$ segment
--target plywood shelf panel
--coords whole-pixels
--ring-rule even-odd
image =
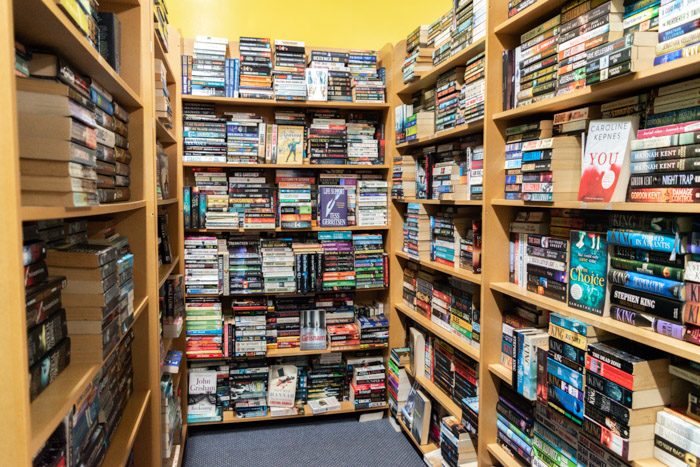
[[[700,213],[700,204],[676,203],[646,203],[624,202],[612,202],[608,203],[598,202],[563,201],[551,203],[528,202],[517,200],[494,199],[490,203],[495,206],[524,207],[538,208],[596,210],[611,211],[652,212],[681,213]]]
[[[482,119],[468,123],[463,124],[447,130],[440,131],[428,136],[422,137],[412,141],[401,143],[396,145],[396,149],[404,149],[413,148],[426,145],[438,143],[470,134],[479,133],[483,131],[484,124]]]
[[[393,255],[406,260],[415,262],[429,269],[447,274],[470,282],[474,284],[481,284],[481,277],[480,275],[464,269],[452,267],[450,266],[441,264],[434,261],[416,259],[401,251],[395,251]]]
[[[81,208],[55,207],[29,206],[22,206],[21,211],[23,221],[30,221],[56,219],[94,216],[120,213],[132,211],[142,208],[146,206],[146,202],[142,200],[118,203],[106,204]]]

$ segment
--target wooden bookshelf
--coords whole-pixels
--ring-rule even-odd
[[[512,371],[499,363],[493,363],[488,365],[488,368],[491,373],[499,378],[508,385],[512,385]]]
[[[171,38],[169,42],[169,47],[172,49],[167,52],[159,35],[154,29],[153,33],[154,51],[155,59],[160,59],[163,63],[165,67],[167,76],[166,82],[169,84],[173,84],[177,83],[181,73],[179,57],[174,57],[173,58],[172,48],[179,49],[179,34]]]
[[[162,144],[166,145],[175,144],[177,140],[176,136],[172,128],[167,128],[164,124],[160,119],[156,118],[156,137]]]
[[[157,201],[157,205],[160,206],[165,206],[178,203],[178,198],[174,198],[162,199]]]
[[[278,227],[274,229],[246,229],[242,228],[234,229],[225,229],[189,228],[185,231],[192,233],[221,233],[230,232],[234,233],[267,232],[285,232],[289,233],[294,232],[312,232],[335,231],[380,231],[389,230],[389,226],[356,226],[334,227],[323,227],[313,226],[313,227],[302,229],[284,229]]]
[[[53,207],[25,206],[21,207],[21,215],[22,221],[32,221],[54,219],[64,219],[80,217],[85,217],[116,214],[132,211],[146,207],[146,202],[142,200],[137,200],[117,203],[105,204],[82,208]]]
[[[413,435],[406,425],[401,417],[397,417],[396,420],[403,431],[409,439],[420,452],[425,455],[440,448],[433,441],[423,445],[418,442]]]
[[[126,465],[132,448],[136,440],[137,434],[145,418],[149,404],[151,403],[151,394],[149,390],[138,390],[133,392],[125,408],[117,429],[113,434],[104,460],[104,465]]]
[[[401,150],[418,147],[431,144],[435,144],[452,139],[467,135],[481,132],[483,129],[483,118],[475,121],[459,125],[450,129],[440,131],[428,136],[418,138],[415,140],[395,145],[397,149]]]
[[[535,3],[516,14],[503,21],[494,27],[494,33],[499,36],[512,35],[519,35],[531,28],[535,26],[540,22],[557,13],[562,5],[567,2],[564,0],[537,0]],[[501,8],[500,4],[497,8]]]
[[[679,213],[700,213],[700,207],[696,204],[674,203],[646,203],[624,202],[612,202],[608,203],[569,201],[563,201],[551,203],[528,202],[517,200],[493,199],[490,205],[525,208],[528,207],[542,209],[571,209],[590,210],[613,211],[650,212]]]
[[[416,259],[401,251],[395,251],[394,255],[405,260],[415,262],[428,269],[444,273],[470,282],[474,284],[481,284],[481,275],[470,271],[455,267],[453,267],[429,260]]]
[[[459,420],[461,420],[462,411],[455,401],[453,401],[449,395],[445,393],[445,391],[434,383],[422,375],[416,375],[410,366],[406,366],[405,369],[408,374],[436,401],[449,413]]]
[[[223,97],[204,96],[182,95],[182,102],[189,102],[212,103],[226,106],[245,107],[282,107],[305,108],[324,108],[337,109],[360,110],[388,110],[390,106],[386,103],[373,103],[330,101],[290,101],[270,99],[233,98]]]
[[[216,168],[251,169],[302,169],[325,170],[386,170],[390,168],[389,164],[366,165],[344,164],[308,164],[300,165],[256,163],[254,164],[232,163],[196,162],[184,162],[183,167]]]
[[[325,349],[313,350],[302,350],[298,348],[284,349],[268,349],[266,356],[268,358],[305,356],[326,354],[336,352],[348,352],[372,350],[382,350],[387,349],[388,345],[384,344],[359,344],[361,345],[356,345],[337,347],[330,347]]]
[[[392,201],[403,204],[411,203],[415,203],[427,205],[464,206],[483,206],[483,200],[442,200],[428,199],[406,198],[401,199],[393,198]]]
[[[492,443],[487,445],[488,452],[492,455],[501,466],[506,467],[522,467],[522,464],[513,457],[502,447],[496,443]]]
[[[413,310],[401,303],[395,303],[394,306],[399,312],[413,321],[435,336],[441,339],[474,360],[479,361],[479,351],[474,347],[465,339],[459,336],[454,332],[445,329],[437,324],[433,323],[430,319],[419,312]]]
[[[178,269],[179,263],[179,256],[175,256],[170,264],[164,264],[159,266],[159,288],[163,286],[163,285],[171,274],[172,274],[175,269]]]

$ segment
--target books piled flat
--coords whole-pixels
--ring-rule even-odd
[[[452,8],[434,23],[431,26],[429,33],[429,45],[434,46],[433,57],[433,65],[435,66],[443,62],[451,56],[451,50],[452,42],[451,38],[452,34],[452,26],[454,18],[454,10]]]
[[[464,170],[465,172],[468,168],[468,199],[475,200],[483,200],[484,160],[484,147],[481,135],[475,135],[462,139],[462,145],[466,153],[466,161],[467,165]]]
[[[462,422],[465,426],[465,429],[473,436],[477,436],[478,430],[478,363],[470,358],[456,351],[454,358],[455,373],[454,386],[452,398],[462,409]]]
[[[473,13],[471,43],[475,43],[486,36],[486,19],[488,4],[486,0],[473,0]]]
[[[198,298],[188,298],[185,303],[186,343],[185,351],[188,359],[209,358],[218,358],[223,357],[223,339],[222,306],[218,299]]]
[[[354,251],[354,266],[356,277],[356,289],[371,288],[381,288],[385,286],[387,281],[385,269],[386,261],[385,254],[383,248],[383,238],[381,234],[353,234],[352,239]]]
[[[229,368],[229,375],[232,406],[237,417],[244,418],[265,417],[268,412],[267,399],[269,367],[264,359],[259,360],[247,360],[238,362]]]
[[[652,67],[656,52],[657,36],[656,32],[633,32],[615,40],[611,40],[605,44],[586,51],[586,85],[594,84],[635,72],[644,70]],[[647,11],[657,11],[658,4],[646,10]],[[645,10],[641,14],[646,15]],[[623,24],[627,24],[626,18]]]
[[[373,345],[388,344],[389,333],[389,323],[387,318],[382,314],[374,316],[357,316],[357,324],[360,330],[360,344],[369,344]]]
[[[226,115],[229,119],[226,124],[227,162],[235,164],[252,164],[263,161],[265,148],[265,125],[261,116],[251,113],[230,113]]]
[[[134,338],[134,333],[131,329],[124,337],[115,350],[104,363],[98,388],[99,394],[100,415],[104,421],[105,438],[109,439],[117,428],[125,408],[133,391],[133,380],[134,372],[132,364],[132,345]]]
[[[233,355],[237,357],[246,357],[265,356],[267,347],[266,338],[266,313],[268,309],[268,299],[264,297],[258,297],[240,300],[235,299],[230,303],[234,318],[234,350]]]
[[[481,53],[468,61],[465,68],[464,73],[463,85],[460,91],[459,110],[460,119],[458,123],[466,123],[478,120],[483,118],[485,102],[485,53]]]
[[[205,236],[187,236],[185,239],[184,258],[185,262],[185,277],[186,293],[189,295],[204,295],[217,294],[221,293],[221,288],[219,280],[218,249],[217,237]]]
[[[194,171],[195,187],[191,190],[189,208],[190,215],[195,219],[194,227],[204,227],[212,229],[221,228],[237,228],[238,220],[235,213],[229,212],[229,201],[227,191],[227,177],[224,171],[217,169],[202,169]]]
[[[156,113],[156,117],[168,128],[172,128],[172,106],[170,100],[167,81],[167,72],[164,63],[159,59],[155,59],[154,63],[155,69],[155,83],[156,103],[155,107]]]
[[[387,380],[388,403],[392,415],[396,417],[406,401],[410,384],[405,368],[410,362],[410,349],[407,347],[399,347],[397,348],[392,348],[388,365]]]
[[[95,118],[95,104],[90,99],[89,88],[70,87],[59,82],[30,79],[19,79],[17,93],[22,199],[22,205],[33,205],[78,207],[98,204],[96,167],[97,125]],[[109,168],[115,165],[111,164],[105,163]]]
[[[321,112],[317,112],[314,116],[311,124],[308,129],[308,156],[311,164],[347,164],[348,150],[347,129],[346,120],[331,112],[325,113]]]
[[[268,99],[274,99],[272,76],[272,51],[269,38],[240,37],[239,47],[240,59],[240,69],[239,94],[241,98]]]
[[[438,339],[433,339],[432,344],[432,381],[445,392],[451,396],[454,388],[454,366],[453,362],[455,353],[455,349]]]
[[[322,282],[322,291],[346,290],[354,288],[356,283],[354,257],[354,253],[352,241],[352,232],[348,231],[334,231],[330,232],[319,232],[318,237],[323,249]]]
[[[449,310],[449,324],[452,332],[467,339],[471,346],[477,349],[480,347],[480,312],[478,296],[472,284],[466,281],[452,277],[449,278],[451,304]]]
[[[348,64],[352,77],[352,93],[354,102],[385,102],[385,84],[377,69],[377,56],[375,51],[360,51],[354,50],[349,53]]]
[[[460,95],[464,78],[464,67],[456,67],[453,69],[440,75],[436,83],[436,100],[435,123],[435,132],[440,131],[454,127],[460,119],[459,110]]]
[[[553,119],[553,135],[563,135],[570,134],[575,135],[587,132],[591,119],[595,119],[600,117],[600,106],[587,106],[589,107],[580,108],[554,114]]]
[[[548,213],[541,211],[519,211],[511,223],[509,228],[510,234],[510,282],[526,287],[528,272],[526,268],[526,248],[528,244],[529,236],[534,237],[530,241],[535,242],[535,246],[540,246],[540,242],[543,242],[549,239],[550,227],[549,222]],[[566,274],[554,274],[547,277],[554,279],[560,278],[561,283],[565,281]],[[563,248],[565,241],[558,241],[550,246],[557,247]],[[542,263],[546,268],[552,265],[548,261]],[[540,240],[537,236],[544,236],[546,239]],[[537,262],[530,267],[538,266]]]
[[[348,346],[355,346],[360,344],[360,332],[359,325],[355,323],[351,323],[347,324],[327,325],[327,331],[330,343],[330,348],[340,348]]]
[[[405,199],[412,199],[416,197],[416,166],[415,159],[410,155],[402,156],[400,164],[394,164],[393,168],[392,187],[392,198]]]
[[[388,223],[388,182],[385,180],[368,180],[364,179],[358,181],[357,187],[358,191],[357,202],[357,226],[386,226]]]
[[[229,282],[231,295],[253,294],[264,292],[263,275],[260,253],[260,244],[257,238],[250,236],[230,236],[226,242],[226,247],[229,258]]]
[[[533,435],[535,404],[521,396],[506,385],[501,385],[499,389],[499,396],[496,408],[497,416],[497,443],[519,462],[524,465],[532,465],[533,455]],[[552,408],[547,410],[556,413]]]
[[[292,169],[276,170],[275,181],[278,186],[278,202],[279,226],[283,229],[309,229],[312,225],[312,186],[315,182],[315,177],[314,173],[310,171]]]
[[[406,54],[402,66],[403,83],[409,83],[419,78],[424,73],[431,70],[433,66],[432,61],[432,56],[433,48],[427,47],[428,37],[428,25],[421,25],[408,36],[406,42]]]
[[[293,255],[290,254],[294,273],[292,279],[295,284],[290,291],[305,294],[320,290],[321,286],[321,273],[323,250],[319,242],[294,242],[292,245]]]
[[[274,95],[277,100],[285,100],[304,101],[306,97],[305,67],[306,63],[304,42],[283,40],[275,40],[275,64],[273,69],[274,89]]]
[[[431,249],[430,238],[431,233],[430,224],[430,219],[424,205],[419,203],[408,203],[406,209],[406,216],[404,221],[403,232],[404,243],[403,246],[403,252],[415,259],[429,259]]]
[[[431,177],[431,189],[430,198],[450,200],[459,199],[469,199],[469,169],[467,165],[467,156],[470,150],[466,146],[458,141],[455,142],[442,144],[437,146],[430,173]]]
[[[352,76],[348,67],[349,54],[346,52],[338,52],[314,50],[310,54],[309,68],[328,69],[328,101],[333,101],[352,102]]]
[[[700,90],[700,80],[694,79],[658,89],[649,107],[644,129],[640,129],[631,144],[630,169],[631,174],[627,200],[635,202],[684,203],[700,202],[700,184],[696,172],[698,165],[700,135],[697,131],[697,124],[700,119],[700,110],[694,97]]]
[[[260,239],[260,251],[262,258],[262,271],[264,279],[264,291],[267,293],[293,293],[297,291],[296,277],[295,272],[295,253],[292,248],[292,239]]]
[[[465,48],[471,41],[471,36],[473,24],[473,4],[472,0],[460,0],[454,3],[453,7],[454,11],[454,24],[451,36],[451,43],[450,52],[453,56]]]
[[[482,227],[480,219],[476,219],[472,221],[471,226],[467,226],[466,234],[460,242],[459,263],[459,267],[479,274],[481,270]]]
[[[309,297],[279,297],[274,300],[274,308],[268,311],[266,316],[267,324],[267,349],[273,349],[298,348],[300,345],[300,316],[301,310],[314,308],[313,299]]]
[[[575,200],[578,196],[578,187],[581,175],[581,139],[577,136],[559,136],[550,138],[525,142],[521,147],[523,180],[521,187],[523,200],[530,201],[546,202]]]
[[[326,353],[312,360],[311,365],[308,371],[308,402],[314,401],[328,397],[334,397],[341,401],[344,397],[347,377],[346,374],[346,366],[342,360],[342,353],[338,352]]]
[[[472,222],[467,210],[453,207],[447,207],[430,217],[431,243],[431,260],[454,268],[459,261],[459,250],[461,241],[465,237],[467,228]]]
[[[384,407],[386,403],[386,369],[383,363],[383,359],[380,355],[379,357],[353,358],[349,358],[347,362],[348,368],[352,367],[352,378],[348,389],[349,393],[349,399],[353,404],[355,409],[365,409],[375,407]]]
[[[523,193],[522,188],[523,180],[527,180],[527,183],[540,183],[541,177],[538,175],[528,175],[526,178],[523,171],[523,145],[527,142],[539,139],[550,138],[552,135],[552,121],[548,120],[542,120],[542,121],[524,124],[506,128],[505,167],[506,171],[505,184],[505,199],[512,200],[519,200],[523,199]],[[527,164],[527,169],[538,167],[535,163]]]
[[[379,147],[377,139],[375,139],[376,128],[374,123],[370,121],[358,121],[354,122],[348,122],[346,126],[347,132],[347,163],[354,165],[370,165],[379,164],[382,162],[379,158]]]
[[[658,55],[654,61],[654,65],[658,65],[676,60],[685,57],[697,54],[700,49],[700,39],[695,21],[697,20],[696,9],[697,5],[693,2],[669,5],[665,3],[658,8]]]
[[[315,300],[314,307],[325,312],[326,324],[346,324],[354,322],[356,315],[353,295],[349,293],[335,293],[331,294],[318,295]]]
[[[198,36],[195,38],[191,73],[189,80],[189,88],[191,94],[197,96],[217,96],[221,97],[225,96],[225,63],[228,47],[228,40],[225,38],[220,38],[204,36]]]
[[[216,116],[214,105],[205,103],[183,102],[183,131],[184,145],[183,162],[227,162],[226,125],[225,119]]]
[[[514,106],[524,105],[554,96],[557,91],[557,85],[564,89],[582,85],[581,69],[585,67],[585,54],[581,54],[561,53],[561,65],[557,54],[559,25],[570,18],[562,19],[562,15],[558,14],[524,33],[520,36],[521,44],[515,51],[515,68],[514,72],[515,88],[513,92],[514,100]],[[562,51],[565,46],[572,50],[571,45],[562,43]],[[580,79],[576,80],[577,72]]]
[[[416,309],[416,290],[417,278],[419,267],[416,263],[411,262],[407,262],[405,267],[403,269],[403,276],[402,295],[403,303],[409,307],[412,311]]]
[[[276,224],[275,214],[273,204],[274,188],[267,180],[264,171],[237,171],[229,174],[228,183],[229,211],[237,213],[240,227],[248,229],[274,229]]]
[[[657,434],[654,441],[654,457],[660,461],[667,465],[677,465],[677,461],[694,455],[695,446],[700,426],[694,412],[682,413],[676,410],[667,408],[657,413],[657,420],[655,430]],[[691,398],[696,400],[696,396],[691,392]]]
[[[476,448],[473,439],[465,426],[453,416],[448,416],[441,419],[440,428],[440,449],[444,465],[451,467],[458,467],[472,462],[476,462],[477,458]]]
[[[435,282],[436,284],[436,278],[434,274],[425,270],[419,270],[416,276],[416,291],[415,304],[418,311],[423,313],[424,316],[431,317],[432,313],[432,302],[434,287]]]

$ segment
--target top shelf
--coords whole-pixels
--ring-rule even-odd
[[[644,90],[648,88],[665,84],[678,80],[684,79],[697,74],[700,69],[700,55],[687,57],[642,71],[591,86],[587,86],[573,92],[494,114],[493,121],[504,121],[517,119],[539,114],[557,112],[576,107],[612,99],[619,99]]]
[[[182,102],[188,102],[211,103],[230,106],[247,107],[283,107],[306,108],[326,108],[341,109],[364,110],[385,110],[390,107],[388,103],[367,103],[332,101],[293,101],[241,98],[218,97],[212,96],[204,96],[182,95]]]
[[[547,15],[552,14],[560,9],[560,8],[567,0],[539,0],[530,6],[496,26],[494,31],[496,35],[520,35],[535,25],[544,21]]]
[[[14,22],[15,32],[19,40],[31,46],[49,47],[75,67],[80,72],[88,75],[112,94],[118,103],[129,110],[133,110],[143,107],[138,95],[89,42],[82,33],[59,8],[55,0],[24,0],[19,2],[14,1]]]
[[[453,68],[465,64],[471,58],[477,55],[485,50],[485,39],[482,38],[443,62],[436,66],[430,71],[423,75],[418,79],[410,83],[406,84],[397,91],[397,94],[401,96],[411,95],[417,91],[428,88],[434,85],[441,74]]]

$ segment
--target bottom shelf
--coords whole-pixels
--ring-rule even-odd
[[[435,450],[440,449],[434,442],[430,442],[424,445],[419,444],[411,432],[400,417],[395,418],[404,432],[410,440],[423,454],[427,454]]]
[[[277,416],[267,415],[263,417],[242,418],[238,417],[231,411],[224,411],[223,421],[192,423],[187,424],[191,427],[195,426],[218,425],[223,424],[242,423],[263,421],[304,418],[319,416],[377,411],[385,410],[389,407],[385,405],[378,407],[363,409],[355,409],[353,403],[349,401],[342,401],[340,410],[331,411],[318,414],[313,414],[308,404],[305,407],[305,413],[301,415]]]
[[[116,430],[113,434],[104,460],[103,465],[126,465],[147,408],[150,401],[151,390],[136,390],[132,394],[125,408],[118,426]]]

